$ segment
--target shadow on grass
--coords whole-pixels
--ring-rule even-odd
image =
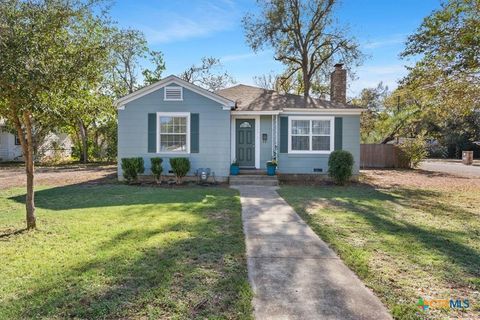
[[[40,191],[37,202],[38,206],[55,210],[120,205],[176,203],[182,197],[185,203],[174,209],[195,216],[192,221],[175,220],[160,227],[139,224],[137,218],[135,226],[117,233],[112,232],[112,236],[98,245],[93,256],[72,267],[61,267],[57,270],[52,270],[48,276],[52,281],[39,280],[39,285],[32,290],[27,290],[4,302],[3,308],[21,310],[20,318],[80,318],[85,319],[108,318],[169,318],[176,315],[182,318],[205,318],[210,316],[250,318],[250,293],[247,280],[244,252],[244,244],[239,209],[232,209],[232,196],[209,196],[210,189],[203,192],[191,192],[185,197],[180,196],[189,190],[183,190],[177,195],[164,191],[151,193],[142,188],[143,193],[136,194],[137,187],[116,186],[101,197],[94,195],[103,190],[96,187],[88,188],[70,186]],[[130,218],[136,215],[141,219],[151,209],[148,207],[131,214]],[[224,213],[226,220],[209,208],[231,208]],[[187,205],[194,202],[202,203],[201,207]],[[89,196],[96,200],[87,200]]]
[[[395,218],[391,205],[398,205],[408,208],[428,212],[446,219],[451,218],[467,222],[476,218],[473,213],[453,204],[445,204],[433,201],[434,197],[440,197],[441,193],[427,190],[395,189],[391,192],[385,192],[370,188],[354,186],[343,188],[339,187],[311,189],[307,196],[286,194],[287,200],[291,195],[297,208],[306,220],[310,220],[311,224],[316,226],[312,216],[307,213],[307,208],[314,206],[320,201],[324,201],[333,207],[344,208],[357,215],[373,227],[376,233],[395,236],[399,240],[400,246],[412,243],[420,243],[426,252],[433,251],[447,258],[454,265],[458,266],[468,274],[463,276],[480,277],[480,253],[462,242],[462,237],[470,235],[460,231],[450,231],[442,229],[443,225],[436,225],[432,226],[428,220],[423,223],[420,219],[415,221]],[[448,272],[452,275],[456,273],[453,266]],[[317,226],[317,230],[323,227]]]
[[[153,204],[182,203],[193,203],[202,201],[206,194],[217,194],[225,189],[212,187],[205,190],[205,187],[195,186],[190,188],[174,189],[163,189],[152,187],[147,187],[131,186],[119,184],[106,185],[89,184],[82,183],[80,184],[57,187],[41,190],[35,192],[35,207],[52,210],[62,210],[114,206],[144,205]],[[26,195],[23,195],[11,197],[8,199],[24,204]],[[159,190],[164,190],[168,192],[168,196],[163,196]],[[204,192],[197,192],[201,189]]]
[[[21,234],[28,231],[28,229],[24,228],[20,229],[8,230],[4,230],[0,231],[0,239],[7,238],[11,236],[13,236]]]

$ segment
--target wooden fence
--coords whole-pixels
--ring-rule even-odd
[[[396,145],[390,144],[360,144],[360,168],[400,168],[405,166],[401,160],[401,151]]]

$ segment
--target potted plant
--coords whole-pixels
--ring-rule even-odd
[[[266,163],[267,171],[267,175],[272,176],[276,174],[277,162],[274,158],[273,160],[269,161]]]
[[[230,168],[230,174],[233,175],[238,175],[239,173],[239,165],[237,161],[235,160],[234,160],[231,165]]]

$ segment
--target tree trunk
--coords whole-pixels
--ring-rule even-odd
[[[310,82],[310,78],[308,75],[308,62],[309,64],[308,58],[304,58],[302,61],[303,65],[304,64],[302,67],[303,85],[305,102],[309,96],[310,92],[311,83]]]
[[[87,134],[87,130],[82,120],[79,120],[78,123],[79,127],[79,131],[81,140],[82,148],[82,154],[83,162],[86,164],[88,161],[88,145]]]
[[[24,112],[24,121],[26,132],[26,137],[23,139],[25,144],[24,152],[27,181],[26,209],[26,217],[27,229],[35,229],[36,227],[35,207],[34,202],[34,165],[33,138],[31,120],[30,114]]]

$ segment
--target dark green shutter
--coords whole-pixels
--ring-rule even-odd
[[[288,117],[280,117],[280,153],[288,153]]]
[[[157,145],[157,127],[156,129],[157,122],[157,117],[156,113],[149,113],[148,116],[148,152],[151,153],[156,153]]]
[[[193,153],[199,153],[199,114],[197,113],[192,113],[190,116],[190,152]]]
[[[341,117],[335,117],[335,121],[334,130],[335,128],[334,137],[334,149],[337,150],[342,150],[343,144],[343,118]]]

